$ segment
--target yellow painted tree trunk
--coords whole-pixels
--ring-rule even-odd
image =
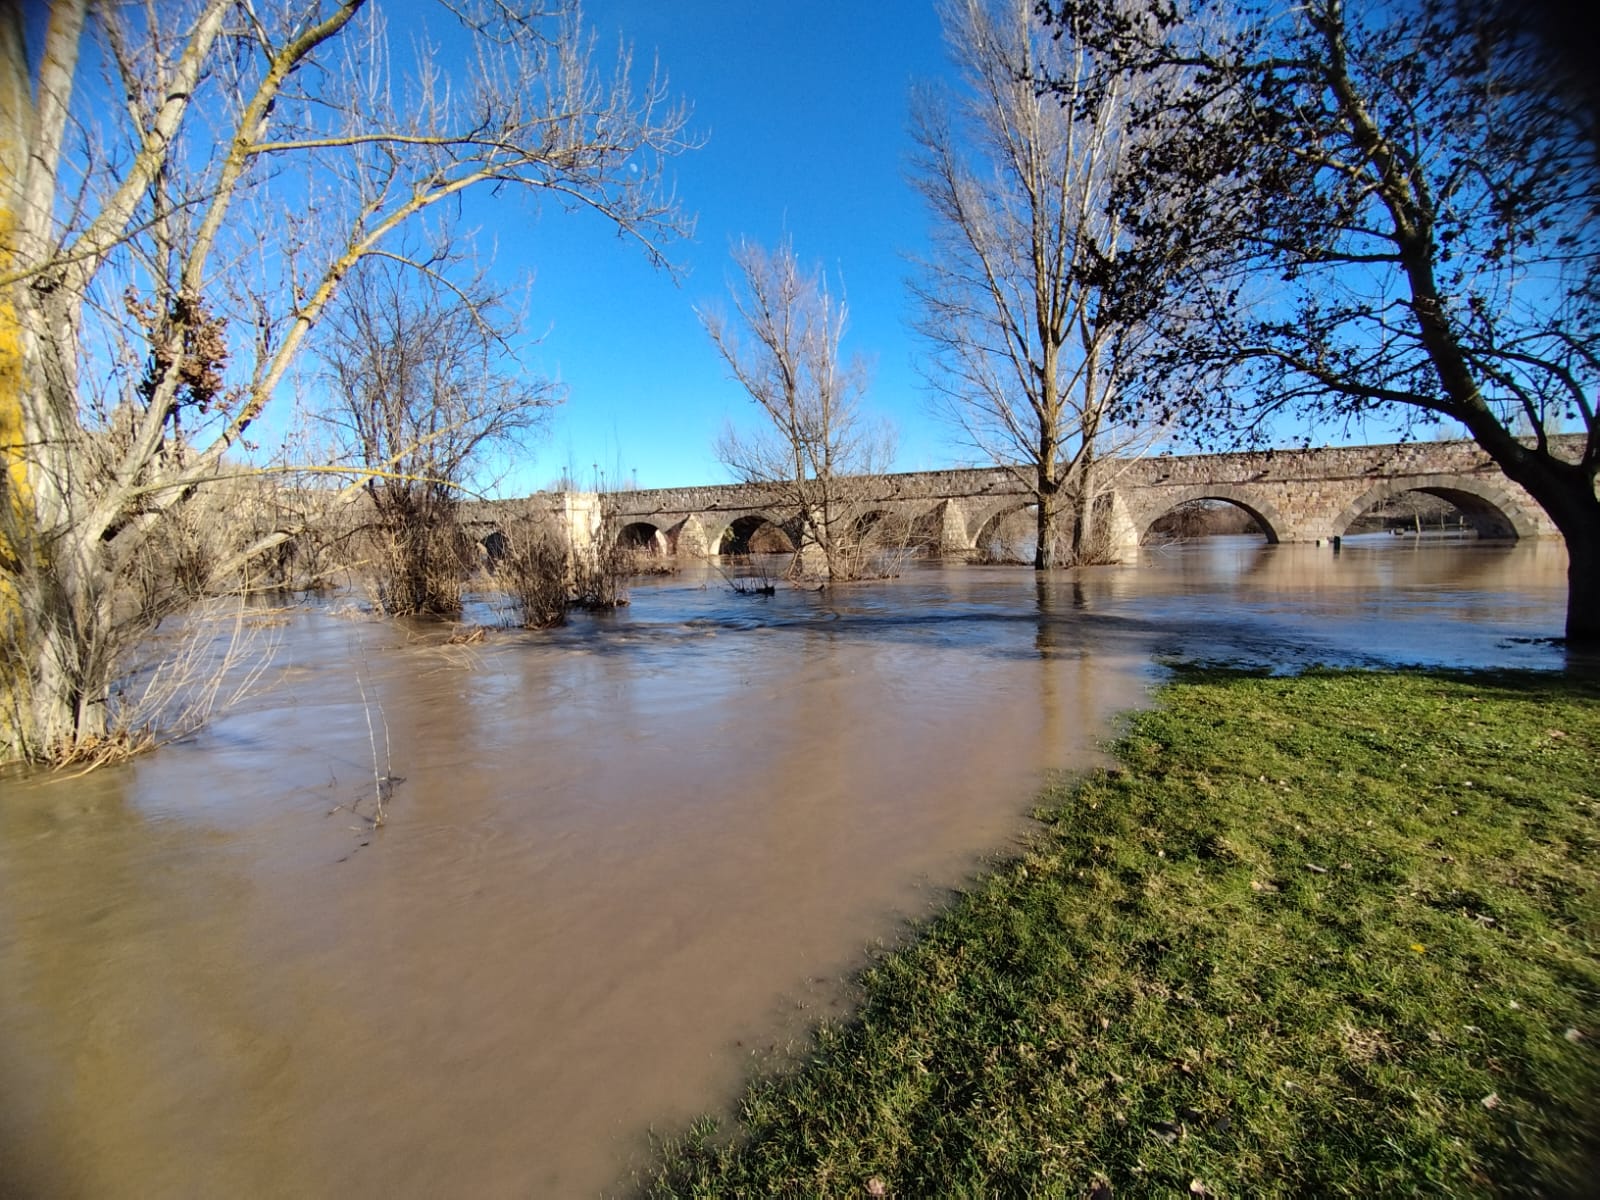
[[[24,371],[22,333],[12,294],[14,285],[0,286],[0,728],[27,704],[27,665],[23,656],[21,600],[17,581],[26,552],[20,536],[31,503],[23,414]],[[22,5],[14,0],[0,0],[0,278],[14,272],[18,261],[18,217],[27,162],[27,135],[34,116],[23,38]],[[0,759],[4,758],[7,738],[0,733]]]

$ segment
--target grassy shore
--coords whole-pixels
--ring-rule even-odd
[[[865,977],[863,1004],[851,1022],[822,1030],[804,1069],[753,1086],[732,1131],[703,1122],[667,1149],[653,1195],[1130,1196],[1594,1195],[1600,1163],[1600,685],[1548,676],[1329,672],[1289,678],[1193,671],[1165,690],[1158,708],[1134,716],[1116,749],[1121,766],[1045,795],[1045,830],[1029,853],[997,870]]]

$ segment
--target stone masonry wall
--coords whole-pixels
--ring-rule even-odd
[[[1465,511],[1486,535],[1538,537],[1557,533],[1548,518],[1520,487],[1510,482],[1474,442],[1456,441],[1198,455],[1164,455],[1132,460],[1108,460],[1099,464],[1100,490],[1110,492],[1115,541],[1133,547],[1155,519],[1185,501],[1207,498],[1231,501],[1254,513],[1274,541],[1318,541],[1341,535],[1357,516],[1393,494],[1420,489],[1443,495]],[[935,537],[941,550],[970,549],[987,521],[1031,501],[1025,472],[997,466],[894,474],[855,479],[853,505],[860,513],[887,512],[907,518]],[[755,485],[734,484],[618,492],[603,497],[622,525],[641,523],[658,529],[678,553],[705,554],[718,545],[723,530],[740,516],[758,515],[783,521],[776,493]],[[522,509],[561,507],[553,497],[476,506],[483,521],[498,507]]]

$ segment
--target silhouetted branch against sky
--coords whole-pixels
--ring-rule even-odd
[[[1291,7],[1269,0],[1061,0],[1037,6],[1061,38],[1120,64],[1119,77],[1148,85],[1136,108],[1136,124],[1160,127],[1163,135],[1134,149],[1108,204],[1129,235],[1122,253],[1156,267],[1182,264],[1169,278],[1208,315],[1183,327],[1151,365],[1195,438],[1212,444],[1258,434],[1260,422],[1290,410],[1317,429],[1375,419],[1420,427],[1462,427],[1543,507],[1565,536],[1571,561],[1568,634],[1600,639],[1600,428],[1594,413],[1600,370],[1592,349],[1600,332],[1600,164],[1585,96],[1549,69],[1545,48],[1515,15],[1460,0],[1309,0]],[[1046,83],[1067,108],[1079,102],[1068,78]],[[1557,452],[1551,434],[1580,433],[1582,449]]]

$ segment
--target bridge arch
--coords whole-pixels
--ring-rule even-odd
[[[853,533],[858,539],[871,535],[872,531],[891,516],[887,508],[870,506],[861,507],[851,515],[851,525]]]
[[[671,544],[668,534],[656,522],[641,518],[624,525],[618,532],[618,545],[626,549],[656,555],[671,554]]]
[[[869,505],[862,505],[851,518],[851,536],[856,545],[865,549],[899,550],[929,542],[926,514],[919,515],[907,505]]]
[[[732,553],[737,554],[753,552],[750,547],[751,539],[768,528],[779,533],[789,542],[789,552],[798,545],[798,530],[793,528],[793,520],[788,521],[768,511],[723,514],[724,519],[716,523],[707,522],[707,544],[712,554]]]
[[[1454,505],[1482,538],[1522,539],[1540,536],[1539,524],[1511,494],[1491,481],[1465,476],[1439,475],[1385,480],[1367,490],[1340,513],[1333,524],[1333,533],[1342,535],[1365,513],[1392,498],[1410,492],[1421,492],[1436,496]]]
[[[975,550],[998,561],[1033,562],[1037,527],[1037,500],[1029,496],[1018,496],[985,505],[971,517],[969,545]],[[1017,519],[1021,513],[1027,515],[1026,530]]]
[[[1223,501],[1243,509],[1257,522],[1269,543],[1278,543],[1291,527],[1287,520],[1272,502],[1251,489],[1225,484],[1204,484],[1160,492],[1157,504],[1150,506],[1135,522],[1139,541],[1142,543],[1155,521],[1177,508],[1194,501],[1209,500]]]
[[[989,500],[980,503],[968,502],[962,515],[965,520],[965,534],[968,546],[975,546],[1002,521],[1016,513],[1036,506],[1037,500],[1030,494],[1017,494]]]
[[[502,529],[496,526],[491,528],[489,532],[476,540],[480,548],[483,564],[493,572],[512,549],[509,537]]]

